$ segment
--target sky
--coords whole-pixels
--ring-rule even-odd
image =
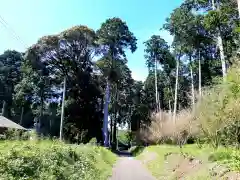
[[[132,72],[132,75],[135,80],[145,80],[148,73],[148,70],[145,64],[144,53],[144,47],[143,42],[149,39],[153,34],[160,35],[171,45],[172,39],[168,32],[159,30],[169,16],[173,9],[177,7],[181,4],[182,0],[7,0],[1,1],[0,12],[0,22],[4,20],[7,24],[7,28],[0,23],[0,53],[1,53],[8,49],[15,50],[23,52],[28,47],[35,43],[41,36],[56,34],[66,29],[76,25],[86,25],[96,31],[107,18],[118,17],[125,21],[138,40],[138,48],[136,52],[132,54],[127,51],[128,65]]]

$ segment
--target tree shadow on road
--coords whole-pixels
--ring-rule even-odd
[[[112,151],[112,152],[121,157],[133,157],[133,154],[130,152],[126,150],[125,151],[121,151],[115,150],[117,151]]]
[[[121,157],[135,157],[142,153],[145,148],[144,146],[136,146],[136,147],[128,149],[129,150],[112,150],[112,152]]]

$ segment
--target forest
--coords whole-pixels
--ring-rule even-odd
[[[151,124],[152,115],[156,113],[165,114],[170,114],[170,121],[177,122],[178,114],[185,110],[197,112],[199,108],[199,99],[209,93],[208,89],[220,84],[233,83],[233,77],[237,78],[237,68],[228,76],[228,71],[237,65],[239,45],[239,18],[238,5],[236,1],[222,0],[217,2],[205,0],[186,0],[170,14],[165,23],[158,31],[167,30],[175,39],[170,47],[163,37],[154,34],[144,42],[145,47],[144,56],[149,73],[144,82],[134,80],[127,64],[128,60],[126,52],[134,53],[137,48],[137,39],[124,20],[117,17],[109,18],[95,31],[86,25],[76,25],[57,34],[42,37],[25,52],[18,52],[14,50],[8,50],[0,55],[0,107],[2,107],[2,115],[29,129],[36,128],[38,133],[44,136],[63,138],[66,142],[77,143],[88,143],[92,138],[96,138],[98,143],[108,145],[108,139],[112,147],[116,146],[118,127],[127,126],[131,131],[135,132]],[[232,88],[237,97],[239,87],[235,83]],[[209,105],[203,100],[202,106]]]

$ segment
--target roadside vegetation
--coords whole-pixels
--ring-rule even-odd
[[[158,36],[153,36],[147,41],[145,50],[147,59],[147,63],[155,76],[152,76],[151,81],[156,83],[153,89],[155,89],[155,96],[155,113],[151,113],[149,119],[144,121],[135,133],[135,139],[139,146],[133,149],[133,153],[146,164],[150,171],[159,179],[240,179],[239,159],[240,135],[240,96],[239,31],[239,13],[237,9],[239,2],[235,1],[199,1],[184,0],[181,5],[172,11],[162,29],[166,30],[174,37],[171,51],[170,55],[165,42]],[[174,55],[175,63],[172,63],[172,59],[171,54]],[[162,69],[158,70],[156,66],[159,63]],[[161,45],[162,48],[157,48]]]
[[[240,107],[240,85],[239,76],[240,78],[239,64],[235,63],[229,71],[225,82],[220,82],[208,89],[204,90],[202,95],[198,100],[194,109],[179,111],[174,122],[172,115],[166,112],[161,112],[153,115],[152,120],[150,125],[140,130],[137,137],[142,144],[148,144],[153,145],[146,148],[142,146],[136,147],[133,151],[137,158],[142,160],[153,174],[155,176],[160,179],[167,176],[170,179],[183,177],[193,179],[231,178],[236,179],[240,176],[240,153],[239,149]]]
[[[145,81],[137,81],[133,79],[131,70],[128,66],[127,52],[134,53],[137,49],[137,39],[124,20],[114,16],[105,20],[97,30],[84,25],[77,25],[61,31],[59,34],[42,36],[24,52],[9,50],[0,55],[0,99],[1,115],[19,124],[26,129],[36,129],[38,137],[30,141],[27,133],[17,131],[4,133],[0,135],[0,179],[13,180],[34,179],[47,180],[64,179],[102,180],[107,179],[117,157],[109,151],[97,145],[110,146],[115,153],[120,143],[122,150],[132,145],[129,151],[142,160],[153,174],[158,178],[178,179],[182,178],[197,179],[207,179],[237,176],[240,171],[240,73],[239,52],[240,36],[238,4],[236,0],[184,0],[180,6],[173,10],[163,26],[158,28],[169,32],[173,39],[171,46],[159,35],[152,35],[148,39],[144,39],[144,58],[149,71]],[[118,131],[117,127],[125,126],[132,127],[127,131]],[[0,129],[1,134],[5,130],[9,126],[4,126]],[[60,139],[60,142],[53,139]]]
[[[144,149],[142,153],[137,156],[137,159],[140,159],[157,179],[180,179],[180,178],[197,180],[195,179],[206,179],[208,180],[226,178],[237,180],[240,175],[238,172],[240,171],[239,167],[240,163],[239,158],[240,153],[238,150],[230,148],[218,148],[217,150],[209,146],[205,146],[200,148],[196,145],[188,145],[184,146],[181,150],[176,146],[164,145],[159,145],[155,146],[150,146]]]
[[[73,145],[61,143],[58,141],[42,140],[20,141],[11,141],[0,141],[0,179],[13,180],[35,179],[44,180],[54,180],[59,179],[68,180],[66,179],[73,180],[77,179],[88,180],[105,180],[111,175],[112,171],[112,167],[116,160],[116,155],[110,151],[102,147],[95,146],[89,145]]]

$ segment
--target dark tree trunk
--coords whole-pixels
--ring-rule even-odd
[[[20,124],[21,125],[23,125],[23,120],[24,110],[24,106],[22,106],[21,111]]]
[[[113,150],[115,150],[117,149],[117,120],[116,115],[114,119],[113,130],[113,148],[112,146]]]
[[[113,143],[112,149],[115,150],[117,149],[117,121],[118,115],[117,117],[118,111],[117,107],[118,99],[118,86],[116,86],[115,91],[115,95],[114,110],[114,115],[113,130],[113,134],[112,137],[113,135],[112,143],[113,141],[112,145]]]
[[[112,146],[113,140],[113,116],[111,116],[110,119],[110,139],[109,140]]]
[[[11,103],[10,103],[6,100],[4,100],[2,110],[2,116],[3,116],[10,119],[11,117]]]
[[[40,130],[42,127],[42,121],[43,115],[44,103],[44,99],[43,94],[44,96],[44,91],[42,87],[41,92],[41,96],[40,107],[41,105],[40,110],[40,115],[39,122]]]

